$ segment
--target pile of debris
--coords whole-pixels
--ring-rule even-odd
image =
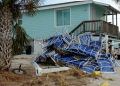
[[[92,73],[95,71],[100,71],[102,73],[115,73],[114,67],[120,67],[120,65],[117,61],[117,56],[115,52],[114,54],[114,44],[117,44],[113,42],[115,41],[108,42],[108,37],[106,34],[104,38],[100,35],[98,41],[94,41],[92,37],[93,34],[91,33],[87,33],[81,34],[77,36],[70,36],[64,28],[60,33],[45,40],[44,39],[44,44],[40,43],[43,47],[44,53],[37,57],[33,63],[34,67],[38,67],[36,69],[37,73],[35,74],[39,73],[38,71],[42,70],[40,69],[39,69],[37,64],[36,63],[44,61],[48,58],[51,58],[56,64],[58,67],[57,62],[60,62],[66,66],[69,67],[73,67],[73,66],[83,70],[83,71],[91,74]],[[108,48],[111,47],[111,49]],[[67,69],[65,70],[69,69],[68,67]],[[80,58],[81,57],[83,58]]]

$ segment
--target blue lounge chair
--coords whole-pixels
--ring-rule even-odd
[[[106,60],[98,60],[98,65],[100,69],[101,73],[115,73],[114,69],[112,68],[114,68],[111,62],[112,61]]]
[[[98,70],[100,68],[96,65],[98,64],[90,63],[92,64],[89,64],[82,68],[84,72],[86,72],[91,74],[93,72]]]
[[[100,69],[101,73],[115,73],[114,68],[114,64],[112,60],[112,58],[113,54],[106,54],[108,55],[103,54],[102,56],[101,54],[97,60],[98,65]]]
[[[99,41],[93,41],[92,39],[92,35],[88,34],[83,34],[78,36],[79,43],[75,44],[71,44],[67,49],[68,52],[74,53],[86,56],[90,57],[97,58],[100,53],[101,45],[102,44],[101,40],[101,36],[99,37]]]
[[[61,60],[61,55],[59,54],[54,54],[53,57],[54,60],[58,62]]]

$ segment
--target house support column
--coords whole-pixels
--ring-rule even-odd
[[[117,11],[116,13],[116,27],[117,25]],[[118,33],[119,31],[119,26],[118,28]],[[119,33],[117,35],[119,38]]]
[[[107,23],[106,24],[106,28],[102,28],[105,29],[106,29],[108,35],[108,23]],[[106,23],[107,22],[107,7],[106,8]]]
[[[107,7],[106,9],[106,23],[107,21]]]
[[[117,11],[116,13],[116,27],[117,25]]]
[[[112,9],[112,18],[113,30],[113,35],[114,33],[114,13]]]
[[[114,26],[114,12],[112,10],[112,23]]]

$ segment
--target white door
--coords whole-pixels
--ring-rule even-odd
[[[93,9],[92,7],[92,20],[96,20],[95,11],[94,7]],[[92,25],[92,29],[94,32],[95,28],[95,22],[93,22]]]
[[[96,9],[92,8],[92,20],[95,20],[96,18],[95,14],[95,10]]]

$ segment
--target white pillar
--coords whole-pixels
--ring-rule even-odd
[[[115,53],[114,52],[114,41],[112,41],[112,49],[111,54]]]
[[[108,45],[108,35],[105,35],[105,38],[107,38],[106,41],[106,54],[110,53],[109,52]]]

